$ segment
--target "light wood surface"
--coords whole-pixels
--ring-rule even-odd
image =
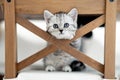
[[[120,0],[117,0],[117,12],[120,13]]]
[[[102,14],[104,13],[105,1],[106,0],[97,0],[97,3],[96,0],[51,0],[53,1],[47,0],[16,0],[17,7],[16,8],[16,12],[20,14],[21,12],[21,14],[25,13],[23,14],[29,14],[27,13],[32,14],[39,14],[43,13],[43,11],[47,9],[51,11],[51,12],[66,11],[70,11],[70,9],[75,7],[76,8],[79,10],[79,14]]]
[[[105,59],[104,59],[105,61],[104,65],[105,64],[104,78],[109,79],[115,79],[115,38],[116,34],[115,36],[116,30],[115,31],[116,27],[116,4],[117,0],[115,0],[112,2],[111,2],[108,0],[106,0],[106,17],[105,32]]]
[[[43,11],[43,9],[41,10],[41,8],[38,8],[36,9],[34,8],[35,10],[28,9],[28,10],[25,9],[23,10],[23,9],[21,9],[22,8],[22,4],[24,4],[24,3],[22,3],[22,1],[24,1],[24,0],[17,0],[17,2],[19,5],[17,8],[18,9],[17,12],[20,12],[21,14],[26,13],[27,14],[27,13],[30,13],[30,14],[35,14],[35,12],[33,11],[40,10],[40,11],[38,11],[38,13],[44,13],[42,12]],[[99,8],[99,9],[101,9],[101,10],[97,11],[97,9],[96,8],[98,8],[98,4],[101,5],[102,4],[102,6],[105,6],[105,3],[102,4],[102,2],[100,0],[97,0],[97,2],[95,2],[95,0],[92,0],[92,2],[90,3],[95,4],[91,8],[93,8],[93,9],[91,9],[91,11],[97,11],[100,14],[100,13],[103,13],[104,11],[102,11],[102,8]],[[117,12],[119,13],[120,12],[120,0],[117,0]],[[4,0],[0,0],[0,4],[3,4]],[[87,11],[88,13],[93,13],[93,14],[96,14],[95,12],[89,12]],[[83,8],[83,5],[78,5],[81,6],[81,8],[85,9],[85,8]],[[25,0],[27,4],[27,1],[29,1],[29,0]],[[27,8],[27,5],[23,7]],[[62,9],[63,10],[64,8],[62,9],[61,7],[60,10]],[[24,11],[24,12],[20,12],[20,11]],[[100,1],[101,3],[98,2],[98,1]],[[44,4],[41,3],[43,6]],[[82,11],[85,11],[85,10],[82,10]],[[88,3],[89,6],[90,4]],[[85,2],[86,0],[84,0]],[[21,2],[20,4],[19,2]],[[45,9],[47,9],[46,7]],[[54,10],[52,10],[53,12]],[[69,10],[67,10],[68,12]],[[83,12],[81,14],[83,14]],[[90,1],[90,0],[87,0]],[[87,5],[87,4],[84,4]],[[33,6],[30,6],[33,7]],[[58,10],[55,10],[58,11]],[[45,0],[45,1],[47,1]],[[30,11],[28,12],[28,11]],[[35,1],[35,0],[34,0]],[[38,4],[38,3],[37,3]],[[97,4],[96,3],[97,3]],[[29,4],[28,4],[29,5]],[[21,5],[21,6],[20,6]],[[35,7],[35,6],[34,6]],[[64,7],[64,6],[63,7]],[[95,6],[95,7],[94,6]],[[51,9],[50,9],[51,10]],[[66,10],[66,9],[65,9]]]
[[[17,53],[16,48],[16,27],[15,23],[16,25],[15,20],[15,9],[14,0],[11,1],[13,2],[10,3],[6,2],[6,0],[4,0],[5,2],[4,3],[4,8],[5,22],[5,78],[12,78],[16,77],[17,72],[16,69],[17,71],[16,66],[16,62],[17,64],[16,57],[17,59],[16,51]]]
[[[48,0],[43,0],[39,1],[35,0],[37,1],[33,0],[17,0],[17,4],[19,4],[16,9],[17,9],[17,12],[21,14],[25,13],[26,14],[36,14],[34,13],[40,14],[40,13],[42,14],[45,9],[47,9],[53,12],[64,11],[68,11],[75,6],[77,6],[76,8],[80,9],[79,12],[79,14],[102,14],[104,13],[105,1],[106,0],[97,0],[97,3],[96,0],[82,0],[78,1],[80,0],[74,1],[76,0],[72,0],[68,1],[70,0],[65,0],[62,2],[57,0],[57,1],[55,0],[51,1],[51,2]],[[117,11],[119,14],[120,10],[120,0],[117,0]],[[37,6],[33,4],[29,4],[28,2],[31,1],[36,4],[40,4],[40,6]],[[66,2],[70,5],[67,6],[65,2]],[[29,5],[34,5],[32,6],[28,8]],[[24,1],[25,1],[25,3],[21,2]],[[50,2],[48,3],[47,1],[48,1]],[[73,3],[75,4],[70,4]],[[65,6],[60,6],[63,5]],[[27,6],[26,4],[27,2]]]
[[[3,4],[3,0],[0,0],[0,5]]]

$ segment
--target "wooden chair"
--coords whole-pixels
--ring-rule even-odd
[[[79,60],[85,63],[95,69],[104,74],[104,79],[110,79],[114,80],[115,78],[115,34],[116,14],[116,0],[4,0],[4,7],[5,27],[5,53],[6,57],[5,66],[5,78],[8,79],[16,77],[16,76],[18,72],[19,71],[24,68],[38,60],[55,51],[59,48],[67,52],[78,59]],[[74,39],[70,40],[58,40],[53,37],[46,32],[37,27],[33,24],[31,23],[23,17],[20,16],[20,14],[42,14],[45,9],[47,9],[53,12],[63,11],[67,12],[72,8],[73,8],[76,7],[81,15],[94,15],[98,14],[101,15],[101,16],[94,20],[90,22],[78,30]],[[70,42],[80,37],[99,26],[100,25],[102,24],[105,23],[105,35],[104,58],[104,64],[102,64],[99,62],[89,57],[82,53],[83,52],[78,51],[69,45]],[[32,32],[38,36],[51,43],[53,43],[42,50],[31,56],[18,63],[17,60],[17,46],[16,41],[17,43],[16,27],[16,23],[20,24],[21,25],[25,28]]]

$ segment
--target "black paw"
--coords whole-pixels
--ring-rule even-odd
[[[83,37],[87,38],[91,38],[93,34],[92,30],[91,32],[88,33],[83,36]]]
[[[76,60],[74,61],[70,64],[70,66],[73,72],[74,71],[81,71],[85,69],[86,67],[84,63]]]
[[[2,80],[4,76],[4,75],[0,73],[0,80]]]
[[[105,24],[103,24],[99,27],[105,27]]]

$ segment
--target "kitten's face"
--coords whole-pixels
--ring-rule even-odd
[[[77,29],[77,14],[78,14],[76,9],[72,9],[68,14],[64,13],[58,13],[54,15],[48,11],[45,11],[44,13],[44,17],[47,24],[47,30],[50,34],[58,39],[72,39],[75,35],[75,33]]]

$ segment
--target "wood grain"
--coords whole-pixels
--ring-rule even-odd
[[[117,12],[119,15],[120,11],[120,0],[117,0]]]
[[[16,72],[17,68],[16,70],[17,59],[16,61],[17,56],[16,53],[17,53],[16,48],[17,48],[16,45],[16,27],[15,23],[16,25],[15,18],[15,0],[11,0],[11,2],[9,3],[5,0],[4,1],[4,8],[5,22],[5,76],[6,80],[8,77],[9,79],[12,78],[16,77],[17,71]]]
[[[3,4],[3,0],[0,0],[0,5]]]
[[[105,64],[104,78],[109,79],[115,79],[115,40],[116,26],[116,4],[117,0],[115,0],[112,2],[111,2],[108,0],[106,0],[106,17],[105,32],[105,59],[104,59],[105,61],[104,65]]]
[[[31,9],[27,10],[26,9],[22,9],[22,4],[24,4],[25,5],[26,4],[21,2],[21,3],[19,3],[21,0],[17,0],[17,3],[19,4],[16,9],[17,9],[17,13],[19,13],[20,12],[20,14],[24,14],[25,13],[26,14],[30,13],[30,14],[35,14],[36,12],[33,11],[37,11],[37,14],[43,13],[42,11],[43,11],[43,9],[41,10],[41,8],[37,8],[37,9],[34,8],[36,10],[31,10]],[[93,9],[91,9],[91,11],[97,11],[97,13],[94,12],[89,12],[82,9],[85,9],[83,5],[80,5],[78,6],[79,9],[79,6],[81,6],[82,10],[79,10],[79,11],[83,11],[83,12],[79,12],[80,14],[82,14],[84,13],[87,12],[87,15],[89,13],[89,14],[98,14],[99,13],[100,14],[101,13],[102,14],[104,11],[102,12],[102,8],[101,7],[99,11],[98,12],[96,8],[98,7],[98,4],[100,5],[100,4],[102,4],[102,6],[105,6],[105,3],[103,3],[100,1],[101,3],[99,3],[97,2],[97,5],[96,2],[94,2],[94,0],[91,2],[92,4],[94,3],[95,5],[94,5],[95,7]],[[120,12],[120,0],[117,0],[117,11],[119,13]],[[54,12],[54,11],[57,12],[59,10],[49,9],[49,8],[45,8],[45,9],[49,9],[50,11]],[[0,0],[0,4],[4,4],[4,0]],[[65,11],[69,11],[71,8],[69,8],[69,10],[65,9]],[[23,6],[27,8],[27,7],[29,4],[26,5],[26,6]],[[90,4],[86,4],[83,2],[85,5],[90,5]],[[43,6],[44,4],[41,3]],[[40,11],[37,11],[39,9]],[[89,2],[90,0],[88,0]],[[29,11],[29,12],[26,12]],[[27,0],[29,2],[29,1]],[[86,7],[88,7],[86,6]],[[23,1],[23,0],[22,0]],[[26,1],[26,0],[25,0]],[[98,0],[99,1],[99,0]],[[81,3],[82,4],[82,3]],[[93,7],[93,6],[92,6]],[[64,9],[64,8],[63,8]],[[61,10],[61,9],[60,9]],[[101,10],[101,11],[100,11]],[[21,12],[22,11],[22,12]]]
[[[46,11],[46,9],[51,11],[52,12],[56,12],[63,11],[67,12],[71,10],[71,8],[77,8],[79,12],[79,14],[102,14],[104,13],[105,5],[105,0],[97,0],[97,3],[96,0],[16,0],[16,4],[17,4],[16,8],[16,12],[19,14],[42,14],[45,9]]]

